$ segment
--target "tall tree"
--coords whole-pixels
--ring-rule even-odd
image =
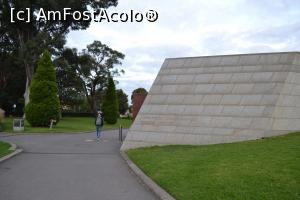
[[[115,92],[117,92],[118,101],[119,105],[119,113],[123,115],[125,114],[129,107],[128,102],[128,95],[125,93],[124,92],[122,89],[119,89]]]
[[[102,110],[104,114],[104,120],[109,124],[114,124],[116,123],[119,116],[118,105],[118,101],[115,86],[114,82],[112,78],[110,78],[109,77],[107,90],[102,107]]]
[[[124,54],[110,48],[107,45],[103,44],[99,41],[94,41],[93,43],[87,46],[87,49],[85,49],[79,54],[76,49],[72,49],[66,48],[62,56],[67,62],[68,64],[76,73],[77,78],[80,80],[83,91],[90,105],[91,109],[96,116],[98,107],[97,100],[97,96],[103,92],[107,86],[108,78],[120,75],[120,74],[125,72],[114,67],[122,64],[121,60],[125,58]]]
[[[67,16],[66,20],[44,20],[42,19],[38,20],[36,14],[42,7],[45,12],[50,11],[58,11],[63,13],[64,8],[70,8],[71,13],[78,11],[83,12],[92,9],[96,10],[102,8],[107,8],[111,6],[116,6],[118,2],[117,0],[86,0],[82,1],[66,0],[64,1],[58,0],[2,0],[2,12],[0,16],[0,53],[5,52],[18,51],[18,55],[15,60],[20,64],[24,66],[26,74],[26,89],[24,95],[26,105],[29,100],[29,87],[31,84],[34,71],[37,62],[44,49],[48,49],[50,52],[55,53],[57,49],[61,49],[65,43],[65,36],[72,30],[86,29],[90,25],[90,21],[78,20],[74,19],[71,14]],[[29,24],[22,21],[11,22],[11,8],[15,8],[15,10],[25,10],[25,8],[30,8],[30,16],[31,20]]]
[[[43,55],[38,64],[38,67],[33,79],[31,87],[30,101],[25,108],[26,118],[29,123],[33,126],[49,126],[51,118],[58,122],[60,115],[60,105],[58,96],[58,92],[56,82],[56,77],[54,68],[49,52],[45,51]]]

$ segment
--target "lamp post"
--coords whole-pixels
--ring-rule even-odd
[[[13,114],[15,115],[16,108],[16,104],[13,104]]]

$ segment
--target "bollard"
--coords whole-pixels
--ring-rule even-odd
[[[123,141],[122,130],[122,125],[120,125],[119,128],[119,141],[122,142]]]

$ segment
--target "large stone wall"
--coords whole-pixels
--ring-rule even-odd
[[[146,146],[172,144],[190,144],[194,145],[203,144],[224,143],[254,139],[282,134],[293,131],[300,130],[300,53],[296,52],[284,53],[250,54],[240,55],[218,56],[166,59],[162,66],[158,75],[150,90],[146,99],[120,150]]]

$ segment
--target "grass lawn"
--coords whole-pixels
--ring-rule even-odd
[[[13,151],[9,150],[10,146],[10,144],[0,141],[0,158],[12,152]]]
[[[90,117],[63,117],[60,122],[51,130],[49,128],[39,127],[31,127],[26,120],[25,125],[25,133],[71,133],[86,132],[95,131],[95,119]],[[132,120],[128,119],[119,119],[117,123],[113,125],[108,124],[104,124],[103,130],[119,129],[120,123],[124,128],[128,128],[132,125]],[[5,118],[3,124],[4,132],[9,132],[9,133],[13,132],[12,127],[13,118]]]
[[[288,135],[265,139],[238,143],[201,146],[171,146],[144,148],[127,151],[129,156],[142,170],[167,191],[178,200],[197,200],[201,199],[208,200],[212,199],[229,200],[295,200],[300,199],[300,133],[293,133]]]

